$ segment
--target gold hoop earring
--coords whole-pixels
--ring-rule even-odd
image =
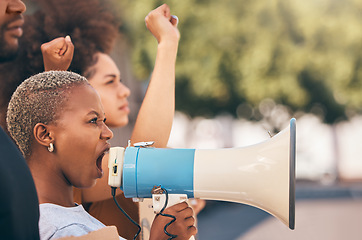
[[[48,151],[51,152],[55,151],[54,150],[54,146],[53,143],[50,143],[48,147]]]

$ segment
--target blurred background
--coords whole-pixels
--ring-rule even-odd
[[[292,116],[297,119],[296,208],[296,229],[291,231],[280,222],[258,209],[240,204],[217,202],[208,202],[198,218],[199,231],[198,240],[224,239],[255,240],[270,239],[361,239],[362,205],[362,29],[362,0],[253,0],[225,0],[221,1],[201,0],[166,1],[144,0],[116,0],[112,8],[122,23],[119,41],[112,55],[119,65],[125,82],[131,89],[131,123],[135,120],[139,106],[142,101],[153,67],[157,46],[157,42],[145,27],[144,19],[149,11],[164,3],[169,5],[173,14],[178,16],[181,36],[176,67],[176,113],[169,146],[177,148],[220,148],[246,146],[269,139],[268,131],[274,134],[287,127]],[[132,128],[131,124],[127,128],[115,129],[116,141],[125,146]],[[30,3],[28,13],[32,11]]]
[[[291,231],[280,222],[261,210],[240,204],[209,201],[198,217],[199,240],[223,239],[254,240],[277,239],[324,239],[333,240],[361,238],[362,206],[362,33],[362,2],[357,0],[267,0],[226,0],[222,1],[200,0],[179,1],[166,1],[173,13],[178,16],[181,35],[176,71],[176,113],[169,146],[180,148],[218,148],[246,146],[269,139],[268,131],[275,133],[287,127],[291,117],[297,118],[296,209],[296,229]],[[141,90],[145,88],[153,67],[157,41],[145,30],[144,19],[149,10],[165,2],[148,0],[128,1],[119,1],[123,19],[123,32],[128,43],[132,76],[141,82]]]

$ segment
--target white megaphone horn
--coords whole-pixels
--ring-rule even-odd
[[[120,187],[127,198],[152,198],[152,188],[160,185],[167,190],[169,194],[183,194],[190,198],[196,198],[208,200],[217,200],[247,204],[263,210],[274,216],[291,229],[295,227],[295,169],[296,147],[296,121],[293,117],[290,121],[290,126],[266,141],[246,147],[218,149],[175,149],[147,148],[143,147],[111,148],[109,159],[109,186]]]

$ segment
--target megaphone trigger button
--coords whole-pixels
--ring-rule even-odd
[[[134,143],[133,146],[136,147],[143,147],[143,148],[152,146],[154,143],[154,141],[150,141],[146,142],[142,142]]]

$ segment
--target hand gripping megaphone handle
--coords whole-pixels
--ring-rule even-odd
[[[153,205],[153,209],[155,214],[159,214],[161,210],[165,207],[166,198],[166,194],[152,194]],[[188,199],[186,194],[168,194],[168,198],[166,208],[170,207],[176,204],[187,201]],[[190,240],[195,240],[194,236],[191,236]]]

